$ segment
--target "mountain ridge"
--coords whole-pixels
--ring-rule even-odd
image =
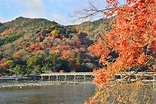
[[[99,34],[105,34],[106,31],[108,31],[109,22],[110,20],[105,21],[105,24],[102,19],[92,22],[85,22],[79,25],[65,26],[59,24],[54,21],[50,21],[46,19],[40,18],[30,19],[32,18],[29,18],[19,17],[9,22],[3,23],[2,23],[0,27],[0,69],[6,69],[11,68],[16,69],[18,64],[20,67],[24,66],[37,70],[36,72],[41,72],[44,70],[59,71],[61,70],[70,72],[71,71],[91,71],[95,68],[100,67],[98,61],[98,57],[89,52],[87,48],[98,38],[99,38]],[[44,65],[38,65],[41,64],[39,60],[37,61],[35,65],[30,65],[28,64],[30,60],[35,61],[34,59],[39,57],[43,60],[42,64]],[[54,63],[52,61],[54,56],[58,56]],[[7,62],[11,60],[13,64],[11,65]],[[103,31],[103,28],[107,28],[107,29]],[[50,58],[50,61],[46,61],[49,60],[49,59],[46,58]],[[43,69],[41,70],[39,71],[39,69]]]

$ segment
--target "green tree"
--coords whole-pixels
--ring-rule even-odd
[[[35,65],[34,67],[35,73],[42,73],[42,69],[40,65]]]
[[[57,64],[58,63],[57,65],[59,65],[58,68],[58,72],[60,70],[64,70],[66,72],[70,72],[71,70],[70,68],[69,70],[68,64],[68,60],[64,58],[60,57],[59,56],[58,60]]]
[[[17,75],[21,75],[22,73],[22,69],[20,65],[16,65],[16,66],[14,70],[15,74]]]
[[[80,53],[78,53],[76,57],[76,62],[80,64],[82,63],[82,57]]]
[[[45,62],[48,68],[52,70],[55,70],[56,64],[57,66],[57,60],[59,59],[57,59],[59,56],[55,54],[51,54],[53,55],[49,55],[45,60]]]
[[[17,64],[14,70],[15,74],[18,75],[30,75],[31,72],[29,68],[27,67],[29,66],[21,65]]]
[[[42,55],[34,55],[36,56],[29,57],[27,61],[27,65],[29,68],[33,68],[34,69],[36,73],[41,73],[42,72],[42,68],[45,64],[44,65],[45,61],[44,56]]]
[[[21,66],[22,70],[22,74],[25,75],[29,75],[31,73],[29,68],[28,67],[28,66],[23,65]]]
[[[59,70],[69,71],[68,64],[68,60],[64,58],[60,57],[56,54],[53,54],[49,56],[45,59],[45,64],[47,65],[44,65],[45,68],[50,69],[53,71],[55,71],[59,72]]]

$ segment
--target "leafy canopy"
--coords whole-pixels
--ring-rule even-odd
[[[107,8],[104,14],[108,17],[115,16],[114,24],[112,25],[112,29],[109,33],[102,37],[102,39],[90,47],[89,48],[92,52],[99,56],[100,56],[100,62],[102,62],[107,67],[103,69],[97,70],[96,69],[95,76],[96,77],[95,81],[98,86],[102,86],[105,83],[110,81],[110,78],[114,76],[117,72],[129,69],[137,65],[145,65],[149,67],[150,69],[155,70],[156,68],[156,58],[155,60],[156,52],[156,1],[154,0],[127,0],[125,5],[119,6],[118,7],[119,3],[118,0],[106,0],[108,4],[108,10]],[[118,53],[119,57],[117,57],[114,61],[108,62],[108,57],[112,51]],[[153,63],[150,62],[152,61]]]
[[[121,71],[129,70],[133,67],[141,65],[145,65],[149,68],[155,71],[156,67],[156,11],[156,0],[126,0],[125,4],[121,6],[119,6],[119,0],[106,0],[108,4],[108,6],[105,12],[103,13],[108,17],[115,16],[114,24],[112,26],[112,31],[105,35],[90,47],[89,46],[90,51],[91,51],[97,55],[100,56],[100,62],[104,64],[106,66],[105,67],[98,70],[95,70],[94,77],[95,75],[95,82],[99,89],[95,94],[90,100],[89,102],[85,102],[85,104],[99,104],[99,102],[106,103],[110,101],[109,103],[114,103],[111,101],[115,101],[115,103],[128,103],[129,99],[129,98],[131,98],[130,102],[132,101],[134,103],[140,102],[140,100],[138,100],[138,95],[134,94],[132,98],[132,91],[128,96],[128,92],[124,92],[129,90],[126,88],[125,84],[121,86],[115,86],[115,88],[114,89],[112,85],[112,90],[108,85],[108,88],[106,83],[110,82],[110,79],[117,73]],[[150,101],[147,103],[152,103],[151,97],[152,96],[148,95],[146,97],[147,99],[142,98],[141,101]],[[118,54],[118,57],[113,58],[110,54],[114,52]],[[142,89],[136,84],[133,84],[136,86],[132,89],[140,88],[136,90],[138,91]],[[117,90],[121,88],[127,89],[125,90]],[[119,92],[123,92],[122,96],[120,96]],[[140,95],[148,94],[148,93],[144,92]],[[114,93],[115,94],[113,98],[111,98],[111,97]],[[124,99],[127,97],[128,99]]]

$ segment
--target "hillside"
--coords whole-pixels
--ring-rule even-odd
[[[99,38],[99,35],[108,33],[111,29],[110,27],[112,27],[109,25],[113,23],[111,23],[114,17],[113,18],[103,19],[104,18],[91,22],[92,21],[84,22],[83,23],[79,25],[75,25],[74,27],[78,29],[78,30],[87,34],[89,34],[88,37],[89,38],[93,40],[97,40],[95,39]]]
[[[95,39],[99,37],[99,34],[103,33],[109,30],[108,26],[110,21],[109,20],[103,21],[102,19],[97,21],[91,22],[86,22],[76,26],[63,26],[53,21],[49,21],[45,19],[34,19],[19,17],[14,20],[0,25],[0,73],[7,73],[6,69],[10,69],[17,74],[26,74],[33,72],[39,73],[46,70],[57,71],[68,71],[66,72],[75,71],[80,71],[82,72],[87,71],[91,71],[95,68],[99,67],[98,58],[88,51],[87,48],[93,43]],[[31,71],[28,69],[33,69]]]

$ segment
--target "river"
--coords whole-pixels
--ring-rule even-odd
[[[69,84],[65,85],[58,85],[44,86],[40,86],[22,87],[23,88],[18,87],[4,88],[0,88],[0,104],[83,104],[84,102],[84,100],[88,100],[90,96],[91,97],[94,94],[95,90],[95,85],[91,84]]]

